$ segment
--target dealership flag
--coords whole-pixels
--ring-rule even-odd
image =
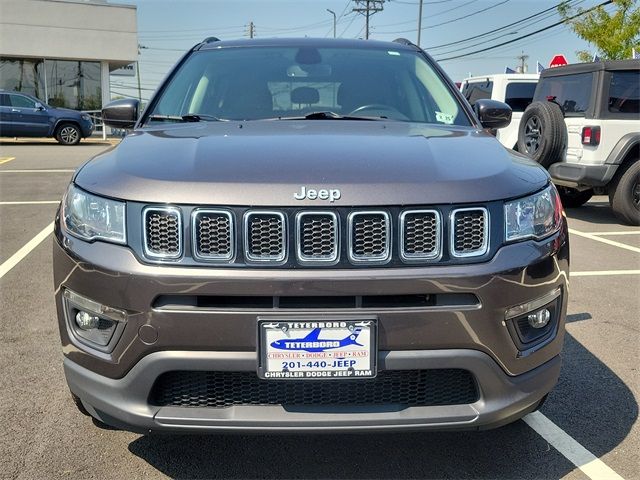
[[[507,66],[506,68],[505,66],[505,74],[517,73],[516,70],[513,69]]]
[[[538,74],[542,72],[545,68],[538,60],[537,62],[537,72]]]

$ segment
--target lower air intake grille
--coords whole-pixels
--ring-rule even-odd
[[[260,380],[254,372],[227,372],[175,371],[162,374],[155,383],[150,396],[150,404],[160,406],[223,408],[238,405],[276,405],[295,406],[333,405],[350,406],[383,405],[422,406],[468,404],[478,400],[478,392],[471,372],[461,369],[435,369],[431,370],[394,370],[380,371],[375,379],[317,381],[313,380]]]
[[[286,256],[286,243],[285,245],[286,234],[285,219],[283,213],[273,212],[250,212],[245,215],[245,253],[248,260],[253,261],[264,261],[279,262],[284,260]]]
[[[486,210],[482,208],[474,209],[462,209],[453,211],[452,224],[452,252],[453,256],[460,257],[477,256],[485,254],[488,248],[488,214]]]
[[[164,258],[168,259],[180,257],[182,249],[182,228],[180,211],[176,208],[170,207],[151,207],[144,210],[144,246],[146,256],[160,259]]]

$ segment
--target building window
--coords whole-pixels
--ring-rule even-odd
[[[29,94],[54,107],[62,107],[80,110],[98,110],[102,108],[101,75],[101,62],[73,61],[63,60],[6,58],[0,58],[0,90],[15,91]]]
[[[70,61],[62,60],[45,60],[47,84],[47,103],[52,106],[70,108],[78,110],[100,110],[102,105],[101,94],[101,66],[99,62]]]
[[[0,89],[10,91],[16,91],[26,93],[44,99],[45,95],[44,64],[43,59],[0,58]]]

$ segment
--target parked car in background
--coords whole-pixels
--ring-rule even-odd
[[[617,217],[629,224],[640,226],[640,59],[576,64],[545,70],[542,74],[535,93],[534,100],[521,118],[517,150],[528,155],[548,169],[566,207],[578,207],[587,202],[594,193],[608,194],[611,206]]]
[[[6,91],[0,90],[0,137],[54,137],[62,145],[77,145],[81,139],[90,136],[95,128],[90,115],[74,110],[52,107],[33,96],[20,92]]]
[[[472,107],[478,99],[491,99],[506,103],[512,108],[512,121],[507,127],[497,130],[496,137],[504,146],[517,150],[518,129],[523,112],[532,101],[540,74],[496,74],[492,75],[465,78],[460,89]]]

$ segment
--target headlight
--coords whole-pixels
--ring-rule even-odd
[[[559,230],[562,220],[562,206],[556,188],[551,184],[539,193],[505,203],[505,225],[506,241],[522,240],[528,238],[541,239],[550,235]]]
[[[91,117],[90,116],[86,114],[82,114],[81,117],[82,120],[86,121],[90,121],[91,119]]]
[[[88,241],[99,239],[122,244],[126,243],[125,220],[125,203],[100,197],[81,190],[71,184],[63,200],[62,217],[62,222],[67,231],[73,235]]]

